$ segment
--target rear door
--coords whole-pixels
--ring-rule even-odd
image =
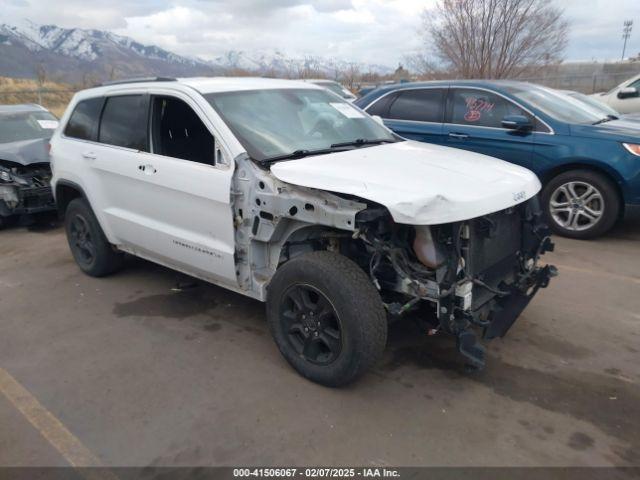
[[[140,153],[148,150],[147,122],[148,110],[148,95],[140,94],[111,95],[104,98],[100,117],[96,129],[96,143],[84,155],[85,162],[90,166],[93,174],[91,188],[93,196],[98,199],[92,206],[110,233],[111,240],[117,244],[128,244],[132,236],[127,226],[136,216],[136,206],[138,194],[137,185],[138,181],[137,168]]]
[[[530,113],[503,96],[487,90],[472,88],[453,88],[449,90],[443,134],[447,139],[446,145],[476,152],[499,158],[529,168],[532,160],[534,141],[533,131],[521,132],[503,128],[501,124],[506,115],[525,115],[535,125],[535,118]]]
[[[101,171],[105,215],[113,233],[126,248],[136,254],[214,281],[233,285],[237,285],[234,264],[234,242],[230,196],[232,170],[229,162],[217,148],[214,136],[194,109],[198,105],[188,98],[146,95],[114,95],[106,99],[99,127],[98,140],[101,145],[95,159],[95,168]]]
[[[405,138],[428,143],[443,144],[447,141],[442,133],[443,129],[443,120],[446,89],[439,86],[439,88],[419,88],[400,90],[381,98],[366,110],[370,115],[378,115],[384,119],[385,125],[398,134]]]

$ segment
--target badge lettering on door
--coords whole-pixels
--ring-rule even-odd
[[[174,244],[191,250],[196,252],[199,253],[205,254],[216,258],[222,258],[222,256],[221,255],[217,253],[203,248],[198,246],[188,244],[177,240],[173,240]]]
[[[524,200],[526,197],[526,193],[525,191],[521,191],[519,192],[513,193],[513,198],[514,202],[518,202]]]

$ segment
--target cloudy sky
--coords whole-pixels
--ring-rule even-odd
[[[155,44],[181,54],[198,56],[210,59],[230,50],[256,51],[278,49],[292,56],[307,54],[395,66],[405,55],[420,50],[421,42],[418,34],[421,10],[434,6],[435,0],[56,0],[54,9],[52,0],[2,0],[0,19],[10,23],[25,18],[40,23],[53,23],[61,26],[105,29],[130,36],[144,43]],[[620,56],[622,46],[621,31],[623,19],[635,19],[636,26],[630,41],[629,52],[640,53],[640,0],[556,0],[571,25],[570,45],[565,57],[569,60],[614,59]]]

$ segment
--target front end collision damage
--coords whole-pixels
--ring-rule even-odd
[[[0,217],[7,217],[17,215],[31,214],[54,210],[55,204],[50,185],[51,172],[48,164],[32,164],[24,166],[11,162],[0,161]]]
[[[504,336],[539,289],[546,287],[556,272],[555,266],[539,266],[540,255],[553,250],[548,228],[542,223],[539,205],[536,197],[502,211],[463,221],[432,226],[418,226],[396,223],[386,207],[355,196],[335,193],[289,184],[277,179],[245,156],[236,158],[232,197],[236,236],[236,271],[239,290],[262,301],[266,299],[269,282],[279,266],[293,257],[316,250],[331,250],[347,256],[367,272],[378,291],[392,321],[410,313],[419,315],[426,331],[447,333],[456,337],[458,349],[472,367],[481,368],[485,362],[485,348],[480,341]]]

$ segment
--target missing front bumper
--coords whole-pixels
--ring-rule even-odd
[[[525,285],[517,287],[512,286],[510,295],[496,299],[487,321],[483,327],[483,339],[489,340],[499,337],[504,337],[509,330],[536,294],[540,288],[545,288],[549,285],[550,279],[558,274],[556,267],[552,265],[548,265],[535,271],[528,279]],[[486,349],[480,342],[471,327],[457,333],[457,346],[460,353],[476,368],[484,368]]]

